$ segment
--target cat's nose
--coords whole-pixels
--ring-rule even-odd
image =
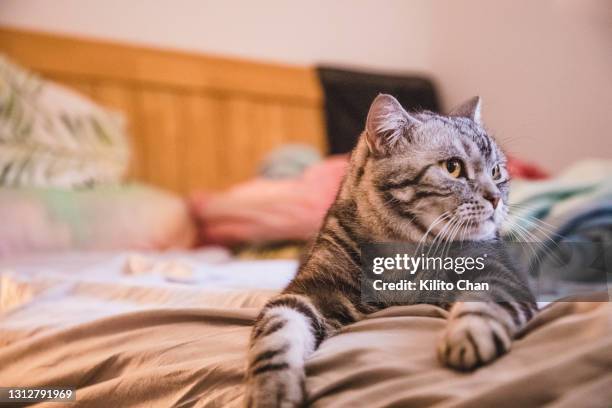
[[[498,193],[485,192],[483,195],[483,198],[490,202],[492,205],[494,209],[496,209],[500,201],[500,194]]]

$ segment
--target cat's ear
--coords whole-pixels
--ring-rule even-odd
[[[465,117],[470,119],[477,123],[477,124],[482,125],[481,116],[481,99],[479,96],[475,96],[470,99],[452,110],[449,115],[454,116]]]
[[[386,154],[399,147],[407,144],[406,134],[411,126],[418,124],[420,121],[405,111],[401,105],[393,96],[385,94],[379,94],[373,101],[369,110],[366,122],[366,141],[371,151],[380,154]]]

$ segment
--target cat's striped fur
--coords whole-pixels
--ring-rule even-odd
[[[408,114],[391,95],[379,95],[370,109],[365,130],[352,154],[348,173],[313,245],[294,279],[280,295],[270,300],[261,312],[253,328],[248,358],[245,405],[249,407],[291,407],[300,405],[305,401],[304,364],[309,355],[329,336],[342,327],[357,321],[386,305],[364,305],[360,300],[360,245],[370,242],[431,242],[437,235],[446,240],[460,239],[456,231],[461,230],[464,239],[483,241],[497,239],[499,225],[506,214],[507,184],[504,155],[480,124],[480,100],[472,99],[448,116],[425,112]],[[469,370],[493,360],[508,350],[514,335],[535,311],[535,302],[515,302],[511,298],[507,303],[483,302],[457,302],[450,306],[448,325],[438,345],[438,354],[442,363],[458,369]],[[441,164],[452,158],[460,158],[465,168],[464,177],[451,178]],[[504,174],[495,180],[491,174],[495,167]]]

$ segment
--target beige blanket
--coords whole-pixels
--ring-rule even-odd
[[[219,292],[151,290],[75,286],[61,293],[52,293],[42,299],[14,309],[0,318],[0,335],[4,344],[0,349],[0,386],[76,386],[78,406],[89,407],[223,407],[240,406],[246,347],[250,328],[258,309],[272,293],[268,292]],[[457,373],[439,366],[434,353],[436,340],[445,324],[445,312],[433,306],[422,305],[390,308],[346,328],[339,334],[325,341],[307,363],[307,388],[310,402],[316,407],[342,406],[359,407],[525,407],[546,405],[558,407],[612,407],[612,309],[609,303],[557,303],[542,312],[508,355],[491,365],[470,374]],[[125,298],[144,306],[154,297],[156,306],[125,310],[117,305]],[[90,318],[76,324],[67,314],[90,314]],[[37,327],[23,321],[38,315]],[[94,296],[96,301],[83,302],[79,297]],[[111,303],[117,309],[113,312],[107,310]],[[59,403],[46,403],[50,407],[59,407]],[[107,315],[95,315],[103,308]]]

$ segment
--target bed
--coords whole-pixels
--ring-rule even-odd
[[[78,406],[189,406],[212,407],[240,406],[248,335],[259,307],[291,278],[296,266],[295,261],[233,261],[221,250],[204,250],[199,252],[155,254],[114,253],[47,255],[3,262],[2,294],[4,313],[0,322],[0,384],[15,386],[75,386]],[[494,364],[469,374],[455,372],[439,366],[432,346],[444,325],[446,312],[433,306],[421,305],[389,308],[345,329],[324,343],[307,363],[309,401],[315,406],[420,407],[525,406],[607,406],[611,400],[612,366],[612,311],[608,302],[559,302],[547,307],[531,324],[509,354]],[[136,273],[131,269],[145,258],[152,263],[181,262],[190,274],[170,275],[153,271]]]
[[[0,386],[63,386],[76,388],[78,406],[240,407],[248,335],[259,308],[291,279],[297,268],[296,260],[239,261],[221,247],[200,250],[155,252],[140,251],[82,252],[14,256],[0,259]],[[136,157],[129,177],[180,193],[188,193],[195,187],[220,189],[250,177],[262,156],[272,147],[291,141],[306,142],[325,152],[321,91],[313,68],[285,66],[143,48],[8,29],[0,29],[2,50],[23,64],[127,113],[131,124]],[[433,346],[445,322],[446,311],[433,306],[421,305],[388,308],[346,328],[323,343],[306,365],[308,398],[313,406],[415,407],[532,406],[574,407],[579,406],[606,407],[612,403],[612,309],[608,301],[568,302],[549,304],[525,329],[509,355],[473,373],[458,373],[439,366]],[[59,406],[56,402],[36,406]]]

